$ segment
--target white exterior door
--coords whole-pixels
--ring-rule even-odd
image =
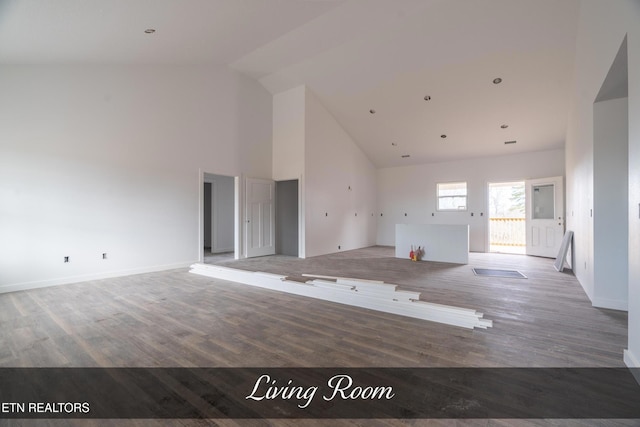
[[[564,210],[563,177],[553,177],[526,181],[526,249],[527,255],[555,258],[560,248],[564,233]]]
[[[275,254],[275,206],[274,201],[275,185],[274,181],[261,179],[246,178],[246,207],[245,230],[245,239],[246,257],[253,257]]]

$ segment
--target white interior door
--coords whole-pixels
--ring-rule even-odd
[[[564,232],[564,210],[563,177],[553,177],[526,181],[526,209],[527,213],[526,220],[526,249],[527,255],[531,255],[556,258],[561,245]]]
[[[275,206],[274,201],[275,185],[274,181],[261,179],[246,178],[246,200],[245,239],[246,257],[253,257],[275,254]]]

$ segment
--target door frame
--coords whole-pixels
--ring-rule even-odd
[[[244,231],[245,205],[244,201],[246,176],[242,174],[236,176],[213,172],[206,172],[199,167],[197,182],[198,206],[197,249],[197,262],[204,262],[204,240],[203,236],[204,228],[204,190],[205,174],[210,175],[214,175],[229,176],[234,178],[234,259],[241,259],[246,258],[246,252],[244,242]],[[298,179],[298,231],[299,250],[298,258],[306,258],[305,213],[305,186],[304,173],[288,179]]]
[[[242,177],[213,172],[206,172],[199,168],[198,171],[198,178],[197,182],[198,188],[198,224],[197,231],[198,235],[196,240],[198,245],[198,262],[204,263],[204,184],[206,182],[206,175],[217,175],[230,177],[234,178],[234,259],[241,259],[243,251],[241,223],[242,207],[241,199],[242,193],[239,183]],[[212,240],[215,228],[212,222]],[[212,209],[212,216],[215,215]],[[213,203],[213,193],[212,195],[212,205]]]

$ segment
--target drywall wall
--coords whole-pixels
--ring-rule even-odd
[[[594,106],[594,215],[593,219],[594,229],[594,287],[592,301],[594,306],[626,310],[628,294],[628,139],[628,98],[596,102]]]
[[[375,168],[353,140],[324,107],[314,94],[308,88],[305,93],[305,177],[304,181],[305,209],[306,257],[369,246],[375,244],[376,220],[374,216],[376,205],[376,189]]]
[[[629,125],[628,168],[629,174],[628,213],[629,238],[628,247],[628,323],[628,347],[623,358],[628,366],[640,367],[640,265],[636,261],[640,256],[640,221],[638,210],[640,203],[640,121],[633,119],[640,116],[640,51],[640,2],[632,0],[622,0],[614,2],[604,2],[597,0],[582,0],[578,28],[575,64],[575,85],[569,117],[566,147],[567,207],[568,217],[568,228],[574,230],[574,246],[575,274],[587,293],[592,297],[594,288],[593,253],[593,219],[590,212],[594,207],[594,139],[593,104],[598,95],[625,36],[627,37],[628,55],[628,109]]]
[[[379,169],[377,173],[378,203],[377,245],[394,245],[395,233],[395,224],[401,223],[430,224],[470,224],[470,250],[480,252],[486,251],[488,211],[488,182],[504,182],[564,175],[564,154],[562,150],[553,150],[523,154],[412,166]],[[467,181],[467,211],[455,212],[437,212],[436,207],[436,183],[454,181]]]
[[[185,266],[197,260],[203,234],[199,224],[202,190],[202,171],[231,175],[271,176],[272,96],[257,83],[223,67],[207,66],[57,66],[50,65],[3,66],[0,70],[0,214],[0,291],[5,291]]]
[[[273,96],[273,179],[277,181],[297,179],[304,173],[305,125],[305,86],[300,86]]]

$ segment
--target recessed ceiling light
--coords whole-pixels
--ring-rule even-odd
[[[447,136],[446,134],[442,134],[440,137],[444,139],[448,137]]]
[[[429,101],[431,100],[431,96],[427,95],[425,95],[424,98],[425,101]]]
[[[504,144],[506,145],[510,144],[514,144],[518,141],[515,140],[511,140],[513,141],[505,141]]]
[[[375,114],[377,112],[373,109],[371,109],[368,111],[372,114]]]
[[[501,127],[501,129],[505,129],[509,127],[507,124],[503,124],[499,127]]]
[[[493,79],[493,83],[496,84],[500,84],[502,82],[502,78],[496,77],[498,78]]]
[[[408,154],[404,154],[406,155],[401,155],[401,158],[408,158],[411,156]]]
[[[156,32],[156,30],[152,28],[148,28],[150,29],[146,29],[144,32],[147,34],[152,34]]]

